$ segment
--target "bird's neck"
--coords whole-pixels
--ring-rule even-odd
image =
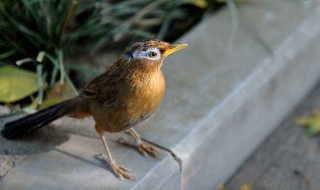
[[[147,72],[141,72],[141,70],[140,70],[135,73],[134,74],[134,78],[137,83],[141,83],[141,86],[144,85],[148,88],[153,89],[155,89],[164,88],[165,82],[163,74],[161,70],[162,69],[154,69]]]
[[[165,86],[165,82],[163,74],[161,70],[161,64],[146,63],[145,61],[140,60],[133,60],[132,59],[130,63],[125,63],[125,61],[130,61],[128,60],[121,60],[123,61],[118,61],[118,66],[125,74],[122,76],[126,76],[127,79],[129,79],[130,83],[137,88],[143,89],[147,89],[156,93],[163,93],[164,91]]]

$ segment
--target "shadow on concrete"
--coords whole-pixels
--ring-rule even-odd
[[[55,147],[69,140],[68,134],[64,133],[62,133],[56,128],[52,126],[48,126],[31,134],[14,139],[6,139],[0,135],[0,156],[1,154],[20,155],[27,155],[44,152],[51,150]],[[2,130],[5,123],[2,121],[0,121],[0,130]]]

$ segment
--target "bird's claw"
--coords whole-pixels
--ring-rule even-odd
[[[115,163],[113,160],[109,160],[105,155],[101,154],[101,155],[104,159],[110,166],[113,171],[120,179],[121,180],[123,180],[125,178],[131,180],[136,180],[136,179],[131,173],[130,175],[131,171],[131,170]]]
[[[129,146],[134,147],[138,148],[137,149],[143,156],[148,157],[148,155],[152,155],[151,156],[156,158],[159,157],[160,154],[159,153],[153,146],[150,146],[142,142],[138,143],[139,144],[134,144],[130,142],[129,142],[123,138],[119,138],[117,141],[118,143]]]
[[[147,145],[143,143],[140,143],[137,147],[138,150],[143,156],[148,157],[148,155],[152,155],[151,156],[156,158],[159,157],[159,152],[152,146]]]
[[[131,170],[124,167],[115,163],[114,164],[110,164],[111,167],[115,174],[122,180],[124,179],[122,178],[126,178],[130,180],[136,180],[136,179],[131,173],[130,175]]]

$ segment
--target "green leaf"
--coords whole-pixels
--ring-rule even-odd
[[[313,136],[317,135],[320,131],[320,123],[314,123],[314,124],[309,126],[307,130],[307,135],[309,136]]]
[[[302,117],[297,119],[296,122],[299,125],[303,126],[307,128],[307,135],[311,137],[312,136],[316,135],[320,133],[320,110],[316,110],[312,113],[314,114],[310,117]]]
[[[0,101],[3,102],[9,103],[10,102],[14,102],[22,99],[37,91],[38,89],[37,81],[37,77],[36,73],[35,73],[21,69],[17,67],[9,66],[5,66],[0,68]]]

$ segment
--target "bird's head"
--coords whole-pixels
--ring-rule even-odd
[[[160,68],[165,58],[171,54],[187,47],[187,44],[183,43],[169,43],[158,40],[146,40],[148,41],[134,43],[134,44],[128,47],[125,51],[122,57],[130,62],[138,64],[143,66],[150,67],[155,67]]]

